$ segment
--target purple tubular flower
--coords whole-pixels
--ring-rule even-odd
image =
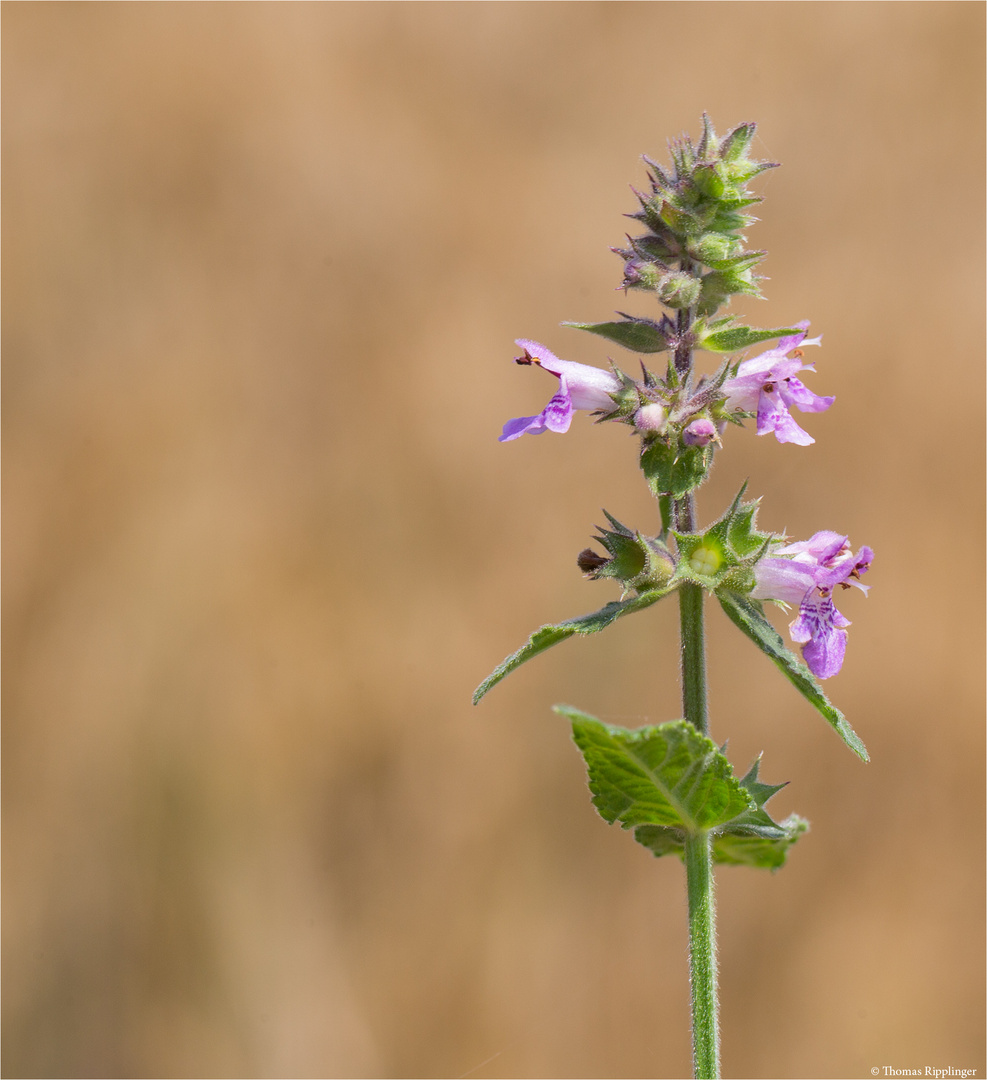
[[[685,445],[692,446],[704,447],[717,438],[717,430],[712,421],[707,418],[700,418],[695,420],[686,427],[683,433],[683,441]]]
[[[829,408],[836,398],[815,396],[795,375],[804,370],[815,370],[814,365],[802,363],[800,346],[819,345],[822,338],[805,339],[809,321],[794,324],[801,328],[801,332],[780,339],[774,348],[739,364],[736,376],[725,381],[722,389],[727,396],[726,407],[730,410],[740,410],[757,413],[757,435],[764,435],[773,431],[779,442],[808,445],[816,441],[794,421],[789,410],[793,406],[804,412],[820,412]],[[788,356],[795,349],[795,356]]]
[[[594,367],[558,359],[549,349],[537,342],[526,339],[517,339],[516,344],[524,350],[524,355],[515,359],[518,364],[537,365],[559,378],[559,389],[539,415],[512,419],[505,424],[499,442],[511,441],[527,434],[539,434],[547,430],[563,434],[569,428],[574,410],[602,411],[611,412],[615,406],[611,395],[621,389],[621,383],[613,374]]]
[[[851,624],[835,607],[831,594],[837,585],[845,589],[852,585],[867,593],[869,587],[860,582],[860,576],[868,570],[873,558],[873,550],[865,546],[854,556],[847,537],[834,532],[820,531],[808,540],[778,547],[755,565],[756,584],[750,596],[759,599],[779,600],[798,607],[799,614],[789,627],[792,641],[802,645],[803,658],[814,675],[821,679],[830,678],[840,672],[845,654],[847,635],[845,628]]]

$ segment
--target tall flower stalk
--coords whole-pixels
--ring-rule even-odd
[[[600,632],[619,618],[679,594],[682,719],[634,730],[611,726],[566,704],[555,708],[571,722],[573,737],[585,760],[593,803],[606,822],[620,824],[656,856],[675,855],[684,861],[688,899],[694,1076],[720,1076],[713,864],[779,869],[809,823],[795,814],[777,823],[763,807],[781,787],[759,780],[760,757],[741,778],[711,737],[706,675],[704,605],[711,594],[733,624],[769,658],[862,760],[869,760],[862,742],[819,685],[843,667],[849,622],[834,605],[833,590],[858,586],[874,555],[866,546],[854,554],[847,536],[827,530],[795,543],[756,529],[759,501],[743,502],[743,488],[723,514],[704,528],[699,527],[695,493],[707,476],[728,425],[755,419],[757,435],[774,434],[778,442],[804,446],[814,441],[790,412],[817,413],[830,409],[835,399],[817,395],[802,382],[804,347],[820,345],[820,337],[808,338],[808,321],[772,329],[754,329],[719,311],[735,294],[761,295],[754,269],[766,253],[745,249],[748,207],[760,201],[746,186],[772,164],[749,157],[756,125],[743,123],[720,138],[704,115],[702,137],[695,146],[687,137],[670,143],[671,168],[647,159],[650,190],[637,194],[640,208],[629,216],[647,230],[613,251],[623,260],[623,288],[652,294],[664,309],[656,319],[618,313],[614,322],[565,324],[593,333],[640,355],[669,354],[663,372],[641,365],[641,377],[562,360],[540,343],[520,338],[518,364],[540,367],[559,381],[555,392],[540,415],[507,421],[500,441],[515,441],[525,435],[567,431],[577,410],[632,427],[640,439],[638,465],[659,506],[660,528],[654,535],[629,528],[605,511],[610,527],[598,527],[597,543],[605,552],[584,548],[576,562],[589,579],[614,579],[622,595],[591,614],[541,627],[476,689],[474,703],[525,661],[572,635]],[[765,599],[798,609],[789,632],[802,657],[789,650],[763,612]],[[697,349],[725,357],[714,375],[697,377],[693,359]],[[770,340],[777,344],[751,357],[746,351]]]

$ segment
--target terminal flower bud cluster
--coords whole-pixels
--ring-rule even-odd
[[[747,191],[748,182],[775,163],[754,161],[749,155],[756,125],[742,124],[718,138],[708,117],[704,117],[704,134],[696,146],[687,137],[671,143],[672,169],[667,169],[645,157],[649,170],[650,191],[636,193],[641,209],[628,216],[644,225],[648,231],[640,236],[627,236],[627,246],[611,249],[625,261],[622,288],[648,291],[672,310],[687,310],[701,316],[712,314],[735,294],[761,295],[753,269],[766,253],[744,249],[742,230],[756,219],[742,211],[761,200]]]

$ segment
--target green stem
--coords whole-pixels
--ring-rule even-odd
[[[711,839],[707,831],[685,839],[685,854],[688,894],[694,1076],[699,1080],[716,1080],[719,1076],[719,1043],[714,888]]]
[[[707,831],[686,837],[684,853],[688,894],[693,1053],[694,1077],[698,1080],[714,1080],[719,1077],[719,1047],[714,882],[711,838]],[[679,589],[683,715],[704,737],[709,734],[704,625],[704,589],[695,583],[683,583]],[[677,323],[679,338],[674,357],[675,368],[688,394],[692,383],[692,339],[693,311],[684,308],[678,312]],[[683,534],[696,531],[694,495],[673,499],[670,509],[675,529]],[[689,259],[681,259],[681,270],[699,275]]]
[[[719,1046],[716,968],[715,909],[711,838],[706,831],[686,838],[685,857],[688,896],[694,1073],[697,1080],[719,1077],[718,1050]],[[683,715],[703,736],[709,733],[704,631],[704,592],[701,586],[687,582],[679,588]],[[676,530],[691,533],[695,527],[694,499],[691,495],[674,500],[673,509]]]
[[[681,660],[683,709],[684,717],[703,735],[709,734],[704,637],[704,589],[697,584],[687,583],[679,587]]]
[[[682,692],[684,717],[703,735],[709,734],[704,633],[704,589],[695,583],[684,583],[679,589]],[[695,528],[694,498],[691,493],[682,498],[674,499],[673,506],[675,529],[680,532],[693,532]]]

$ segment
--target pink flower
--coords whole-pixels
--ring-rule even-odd
[[[795,375],[804,370],[815,371],[814,365],[802,363],[800,350],[793,356],[786,355],[802,345],[820,345],[821,337],[805,340],[809,321],[794,324],[802,328],[800,333],[779,339],[775,347],[757,356],[741,362],[734,377],[725,381],[722,388],[727,397],[726,406],[729,411],[757,412],[757,435],[774,432],[778,441],[807,445],[816,441],[794,421],[789,410],[793,406],[804,412],[822,412],[834,403],[835,397],[821,397],[813,394]]]
[[[756,585],[750,596],[759,599],[779,600],[799,608],[798,617],[789,625],[792,641],[802,645],[803,658],[812,672],[820,679],[826,679],[840,672],[845,654],[847,635],[845,628],[851,624],[835,607],[831,594],[837,585],[846,588],[852,585],[866,592],[870,589],[859,581],[860,576],[868,570],[873,557],[872,549],[863,546],[855,556],[846,537],[834,532],[820,531],[808,540],[776,548],[755,565]]]
[[[518,364],[539,366],[559,378],[559,389],[538,416],[515,418],[505,424],[499,441],[511,441],[525,434],[539,434],[547,430],[563,434],[569,428],[574,410],[602,411],[609,412],[616,406],[611,395],[621,390],[621,383],[612,373],[590,366],[558,359],[549,349],[537,342],[526,339],[517,339],[515,343],[524,350],[524,355],[515,359]]]
[[[684,429],[682,438],[684,445],[691,446],[705,447],[712,441],[717,440],[717,434],[716,427],[709,418],[700,418],[693,421]]]

